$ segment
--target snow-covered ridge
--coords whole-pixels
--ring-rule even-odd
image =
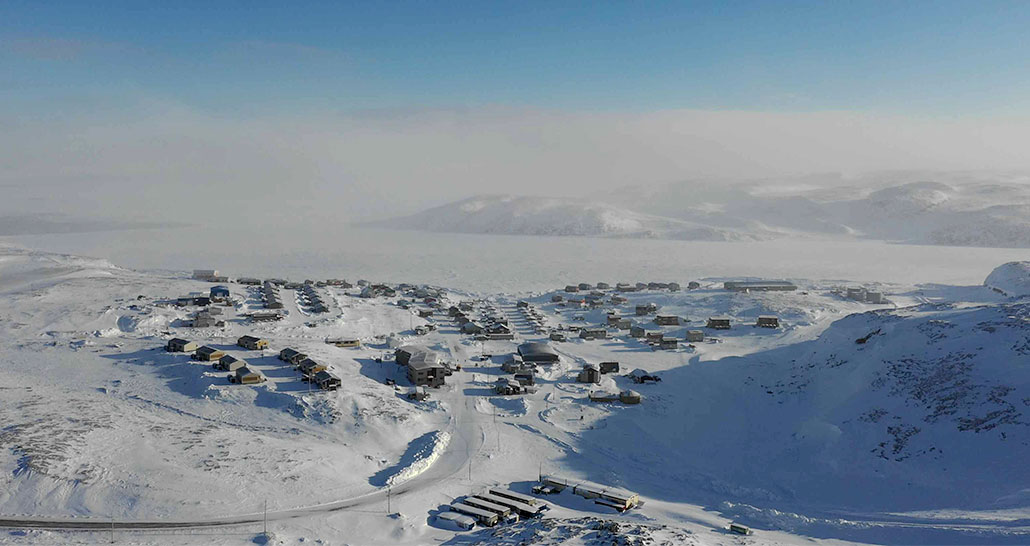
[[[633,187],[585,199],[523,196],[477,196],[430,209],[409,216],[374,223],[379,226],[437,232],[604,237],[625,237],[712,241],[762,240],[777,237],[827,237],[956,246],[1030,248],[1030,186],[1024,178],[967,178],[931,173],[925,179],[900,175],[870,176],[847,180],[769,180],[734,182],[694,181],[649,188]]]
[[[440,232],[559,236],[615,237],[718,241],[753,240],[761,238],[766,234],[740,232],[730,229],[712,227],[688,221],[635,212],[612,204],[594,201],[546,197],[499,195],[482,195],[436,207],[413,215],[374,223],[376,226]]]

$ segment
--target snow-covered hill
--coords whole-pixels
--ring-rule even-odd
[[[673,217],[717,227],[748,228],[757,225],[788,233],[824,236],[838,236],[922,244],[995,247],[1030,247],[1030,179],[1024,176],[961,176],[955,173],[881,173],[848,179],[832,176],[738,182],[688,182],[634,192],[620,191],[608,198],[634,210]]]
[[[732,229],[718,228],[697,223],[635,212],[607,203],[585,200],[522,196],[491,195],[474,197],[430,209],[410,216],[372,223],[377,226],[438,232],[466,233],[641,238],[712,241],[756,240],[769,234],[757,232],[740,232]]]
[[[441,232],[606,237],[628,237],[710,241],[762,240],[779,237],[824,237],[954,246],[1030,248],[1030,178],[1019,176],[963,176],[953,173],[886,173],[846,179],[837,176],[748,181],[694,181],[655,187],[630,187],[592,199],[515,196],[478,196],[431,209],[409,216],[375,223],[380,226]]]
[[[985,280],[984,285],[1010,297],[1025,297],[1030,296],[1030,261],[1006,263],[996,268]]]

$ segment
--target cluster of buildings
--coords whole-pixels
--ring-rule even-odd
[[[194,360],[211,363],[215,370],[230,372],[228,378],[229,382],[239,384],[259,384],[267,380],[263,373],[253,367],[244,359],[207,345],[202,346],[195,342],[180,338],[173,338],[167,342],[165,347],[168,352],[191,352]],[[302,373],[303,379],[317,385],[324,390],[335,390],[341,387],[341,380],[324,365],[317,363],[304,354],[294,349],[288,348],[279,352],[278,359],[292,365]],[[248,350],[264,350],[269,348],[269,341],[255,336],[245,335],[237,339],[236,346]]]
[[[320,389],[330,391],[337,390],[342,386],[342,382],[340,378],[329,370],[328,366],[317,362],[298,350],[290,348],[286,348],[281,350],[278,356],[279,360],[291,365],[302,374],[302,380],[317,385]]]
[[[279,289],[279,285],[270,280],[266,280],[262,285],[261,292],[262,301],[265,309],[276,310],[283,308],[283,304]]]
[[[329,310],[324,301],[317,292],[314,283],[310,284],[306,282],[298,291],[300,300],[310,313],[324,313]]]
[[[539,492],[547,494],[557,494],[569,488],[573,494],[592,500],[597,504],[607,506],[622,512],[634,508],[640,504],[640,498],[638,494],[622,489],[581,480],[570,479],[563,477],[550,475],[540,476],[540,485],[535,488]]]
[[[879,291],[872,291],[862,287],[848,287],[845,292],[845,296],[849,299],[856,301],[874,304],[885,304],[887,301],[883,293]]]
[[[500,487],[492,487],[478,493],[459,498],[445,507],[447,509],[436,516],[439,523],[456,529],[467,530],[471,529],[477,524],[490,528],[500,523],[513,523],[523,519],[537,517],[550,507],[539,499]]]
[[[449,307],[447,311],[448,316],[452,318],[462,333],[472,335],[481,340],[514,340],[514,333],[508,317],[501,313],[492,305],[488,304],[474,318],[475,306],[474,302],[461,302],[456,306]]]
[[[618,282],[615,287],[615,291],[620,292],[633,292],[649,290],[654,291],[660,290],[679,291],[681,288],[679,284],[675,282],[647,282],[649,283],[638,282],[634,284],[625,282]],[[597,290],[611,290],[612,288],[608,283],[600,282],[596,284],[586,283],[572,284],[568,285],[563,289],[567,293],[573,293]]]

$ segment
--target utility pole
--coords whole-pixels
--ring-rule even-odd
[[[392,514],[391,498],[392,490],[392,486],[388,486],[387,494],[388,504],[388,512],[387,510],[388,516],[391,512]]]
[[[114,536],[114,517],[112,513],[111,517],[110,538],[110,543],[113,544],[115,543]]]
[[[267,540],[267,498],[264,502],[263,517],[263,535]]]

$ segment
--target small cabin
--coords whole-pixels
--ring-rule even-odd
[[[599,370],[601,374],[615,373],[619,372],[620,368],[619,362],[615,361],[608,361],[599,363]]]
[[[638,392],[631,390],[624,390],[619,393],[619,399],[622,403],[630,405],[639,404],[642,398]]]
[[[566,334],[559,332],[552,332],[549,336],[550,341],[554,341],[563,342],[568,340]]]
[[[209,296],[211,301],[220,302],[224,302],[229,300],[231,296],[230,291],[228,287],[222,285],[218,285],[211,288],[209,292]]]
[[[320,389],[329,391],[338,390],[341,386],[341,379],[337,376],[326,370],[323,370],[316,373],[313,378],[312,382],[316,384]]]
[[[216,361],[213,365],[214,369],[225,371],[235,371],[235,370],[248,365],[248,363],[244,360],[227,354]]]
[[[777,316],[767,315],[762,315],[757,318],[756,325],[757,327],[774,328],[779,328],[779,321]]]
[[[319,372],[327,370],[327,366],[319,363],[309,358],[305,358],[296,368],[301,372],[305,381],[311,380]]]
[[[199,344],[198,343],[179,338],[173,338],[166,343],[166,350],[169,352],[192,352],[199,348]]]
[[[230,381],[239,384],[255,384],[264,382],[266,380],[263,374],[259,371],[253,370],[246,366],[237,369],[235,375],[236,376],[230,376]]]
[[[239,346],[251,350],[260,350],[268,348],[269,344],[267,340],[248,335],[244,335],[238,339],[237,344]]]
[[[306,359],[307,355],[291,348],[285,348],[279,352],[279,359],[290,364],[296,365]]]
[[[593,364],[586,364],[577,377],[577,381],[581,383],[599,383],[601,379],[601,373],[598,367]]]
[[[208,346],[203,346],[196,349],[196,350],[193,356],[196,360],[205,361],[216,361],[226,354],[225,352]]]
[[[686,333],[686,341],[691,343],[704,341],[704,335],[703,331],[699,330],[688,330]]]
[[[567,293],[578,293],[580,289],[579,288],[578,286],[574,285],[567,285],[564,290]]]
[[[679,339],[663,337],[658,343],[657,347],[662,350],[674,350],[678,349]]]
[[[731,329],[731,318],[726,316],[716,316],[714,317],[710,317],[707,322],[707,328],[714,329],[728,330]]]
[[[680,324],[680,317],[673,315],[657,315],[654,320],[655,325],[670,326],[675,326]]]

